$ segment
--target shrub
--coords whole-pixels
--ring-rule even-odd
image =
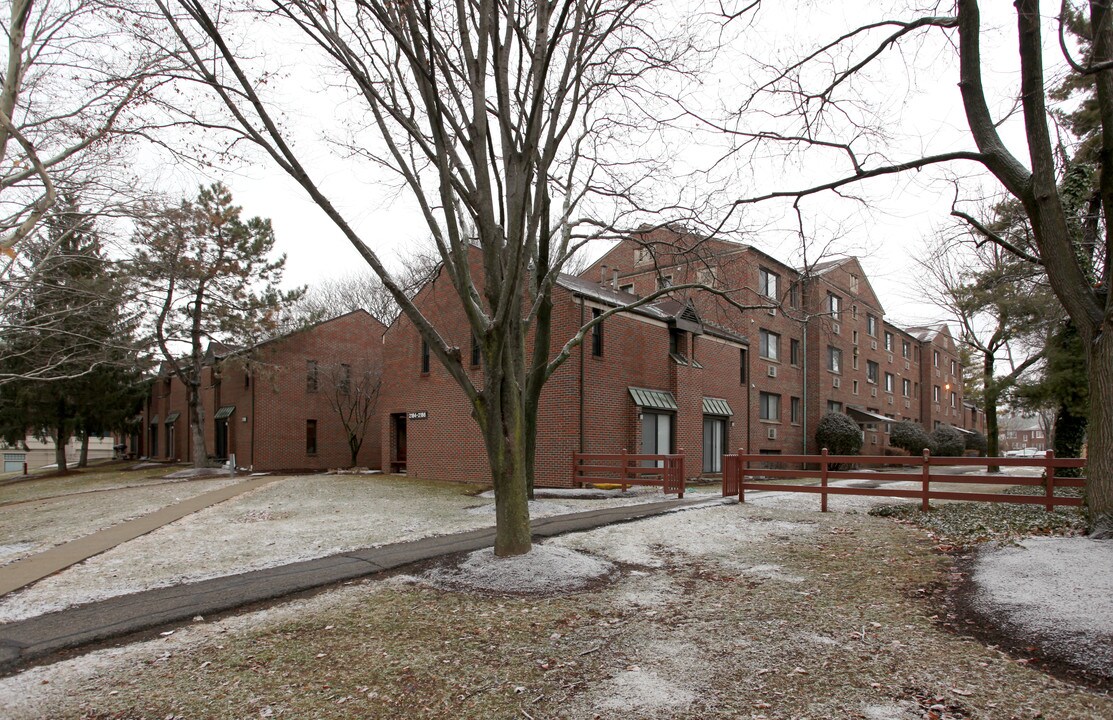
[[[842,413],[833,412],[825,415],[821,418],[816,430],[816,441],[819,447],[828,449],[829,453],[839,455],[851,455],[858,454],[862,445],[862,437],[860,429],[850,417]]]
[[[934,451],[932,439],[920,424],[909,421],[900,421],[892,425],[889,438],[890,445],[904,450],[914,455],[919,455],[926,449]]]
[[[987,451],[988,442],[986,436],[979,432],[973,430],[973,433],[965,436],[965,449],[978,456],[984,456]]]
[[[966,442],[962,433],[950,425],[940,425],[931,434],[931,440],[934,446],[932,454],[940,456],[962,456],[966,447]]]

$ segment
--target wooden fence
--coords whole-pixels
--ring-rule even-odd
[[[854,495],[921,499],[923,510],[928,511],[930,500],[962,500],[1044,505],[1049,512],[1056,506],[1080,506],[1083,499],[1076,497],[1055,497],[1055,488],[1077,488],[1085,486],[1085,478],[1056,477],[1056,470],[1062,468],[1083,468],[1086,459],[1056,458],[1050,450],[1045,457],[1021,458],[953,457],[932,457],[926,449],[921,457],[881,456],[830,456],[825,448],[820,455],[748,455],[741,452],[735,455],[724,455],[722,482],[723,496],[738,495],[740,502],[745,502],[745,490],[813,493],[820,494],[822,511],[827,512],[828,495]],[[931,489],[931,483],[981,484],[1041,486],[1044,490],[1043,495],[1009,495],[981,492],[940,491]],[[931,473],[932,468],[953,466],[996,467],[1031,467],[1044,470],[1044,476],[1030,477],[980,473],[976,474]],[[832,480],[920,482],[921,486],[915,489],[882,486],[874,488],[830,486]],[[885,471],[835,470],[830,468],[844,466],[919,466],[920,473]],[[818,479],[819,485],[793,485],[747,480],[754,477],[796,479]],[[800,464],[801,469],[755,467],[751,464]]]
[[[683,448],[676,454],[630,454],[624,449],[620,454],[573,453],[572,479],[574,487],[586,484],[621,484],[623,492],[630,486],[660,486],[665,494],[676,494],[682,499],[685,491],[685,469]]]

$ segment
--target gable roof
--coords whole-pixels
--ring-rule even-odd
[[[716,324],[702,321],[691,302],[682,303],[672,298],[663,297],[655,301],[629,308],[627,312],[665,322],[691,332],[701,332],[744,344],[749,344],[744,337]],[[577,276],[561,273],[557,280],[557,285],[577,295],[614,307],[633,304],[642,299],[638,295],[615,289],[611,285],[594,282]]]

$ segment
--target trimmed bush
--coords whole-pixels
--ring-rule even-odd
[[[979,432],[973,430],[973,433],[964,437],[966,450],[978,456],[985,456],[988,444],[986,436]]]
[[[962,433],[950,425],[940,425],[931,434],[931,439],[934,445],[933,454],[940,456],[962,456],[966,448],[966,442]]]
[[[861,432],[857,424],[848,416],[842,413],[833,412],[825,415],[821,418],[816,430],[816,442],[820,448],[827,448],[829,453],[837,455],[855,455],[860,451],[862,444]]]
[[[900,421],[892,425],[889,438],[890,445],[904,450],[913,455],[921,455],[925,448],[934,452],[933,441],[923,427],[916,423],[909,421]]]

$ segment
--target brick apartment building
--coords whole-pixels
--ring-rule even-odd
[[[618,244],[578,277],[562,275],[554,291],[553,352],[595,313],[632,302],[656,290],[691,283],[711,284],[719,294],[680,289],[656,301],[608,318],[600,332],[585,341],[544,387],[539,412],[536,466],[539,486],[569,485],[573,452],[685,452],[689,475],[718,473],[721,453],[739,449],[771,455],[815,451],[814,429],[823,413],[845,411],[862,426],[866,452],[883,452],[890,421],[913,420],[930,429],[941,423],[978,429],[978,411],[963,402],[958,354],[947,326],[903,329],[885,321],[884,309],[855,258],[843,258],[799,271],[752,247],[691,236],[664,229]],[[425,477],[485,481],[489,476],[483,443],[464,393],[432,357],[407,318],[400,316],[384,335],[384,391],[381,399],[383,467]],[[471,359],[468,371],[478,385],[482,371],[466,320],[448,280],[436,277],[414,299],[447,343]]]
[[[742,337],[704,321],[689,304],[667,299],[607,318],[555,373],[544,387],[539,408],[535,482],[544,486],[570,486],[573,452],[617,453],[621,452],[670,453],[683,449],[689,475],[720,472],[721,455],[729,448],[747,444],[746,409],[754,397],[746,381],[748,345]],[[486,480],[490,476],[483,442],[463,391],[430,356],[414,326],[403,315],[388,328],[384,340],[384,389],[380,404],[384,419],[382,435],[383,466],[417,476],[457,480]],[[554,289],[553,332],[555,350],[595,314],[635,301],[635,296],[610,286],[565,274]],[[460,348],[474,380],[479,383],[480,359],[471,340],[470,329],[448,280],[439,276],[419,292],[415,301],[449,345]]]
[[[881,452],[886,445],[889,420],[911,420],[930,430],[943,423],[965,430],[984,431],[984,415],[963,401],[960,359],[948,326],[901,328],[885,320],[885,311],[856,258],[841,258],[797,270],[750,246],[707,239],[669,228],[659,228],[620,242],[584,272],[585,277],[609,277],[615,286],[641,296],[664,287],[695,283],[711,285],[722,293],[718,295],[680,290],[678,294],[706,318],[749,341],[751,389],[756,401],[750,405],[747,425],[754,427],[747,450],[767,454],[815,452],[814,429],[823,414],[833,411],[845,412],[857,421],[864,432],[864,452]]]
[[[328,398],[331,393],[357,392],[365,374],[381,375],[383,324],[361,309],[243,350],[231,350],[214,343],[208,349],[202,379],[202,396],[207,450],[214,459],[225,461],[234,455],[237,466],[257,470],[294,469],[325,469],[352,465],[343,424]],[[163,366],[144,405],[139,453],[158,460],[190,460],[192,442],[185,386]],[[356,464],[379,468],[380,422],[377,415],[370,420]]]

